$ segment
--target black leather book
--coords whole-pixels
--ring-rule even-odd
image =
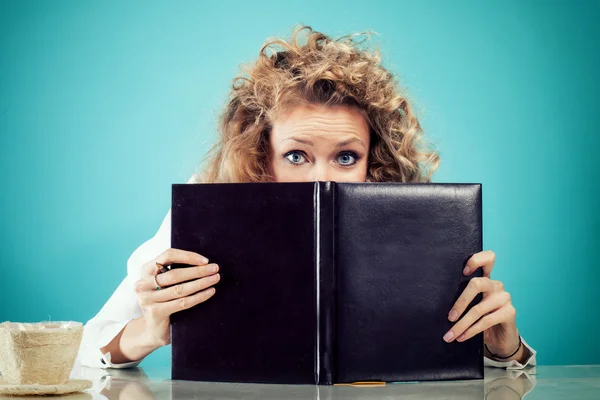
[[[464,277],[462,271],[469,257],[482,249],[481,184],[426,184],[303,182],[299,183],[175,184],[172,188],[172,247],[199,253],[220,266],[221,279],[212,298],[191,309],[174,314],[171,319],[172,357],[172,379],[211,381],[310,384],[327,384],[363,381],[396,381],[474,379],[483,378],[483,339],[481,334],[463,343],[445,343],[441,337],[453,326],[447,317],[453,304],[472,277]]]

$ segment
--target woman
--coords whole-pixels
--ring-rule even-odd
[[[289,42],[279,39],[271,40],[264,45],[256,62],[246,68],[245,74],[234,79],[230,100],[221,116],[219,141],[209,153],[207,170],[199,177],[193,177],[189,182],[347,181],[428,182],[439,161],[438,155],[425,144],[420,125],[407,100],[400,91],[392,74],[381,66],[378,54],[370,52],[351,35],[334,40],[308,27],[301,27],[294,32]],[[100,312],[86,324],[80,355],[82,363],[92,366],[121,368],[134,366],[154,350],[170,343],[170,314],[192,307],[217,295],[215,288],[219,280],[219,266],[211,263],[202,255],[170,248],[170,215],[168,213],[156,235],[137,249],[129,259],[127,276]],[[516,327],[514,307],[501,282],[490,279],[495,259],[494,252],[484,251],[471,256],[463,272],[468,276],[481,267],[485,276],[472,279],[447,316],[455,324],[442,338],[447,342],[467,340],[483,331],[486,347],[486,365],[517,368],[535,364],[535,352],[523,342]],[[185,263],[194,267],[176,270],[157,269],[174,263]],[[481,292],[484,299],[463,316],[464,309]],[[273,46],[281,46],[279,53],[273,51]]]

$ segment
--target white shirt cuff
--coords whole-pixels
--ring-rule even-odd
[[[84,335],[79,356],[79,360],[82,365],[95,368],[132,368],[140,364],[141,360],[118,364],[111,361],[111,355],[109,351],[104,355],[100,349],[104,347],[112,341],[124,328],[131,320],[123,321],[103,321],[95,326],[89,333],[84,330]]]
[[[523,364],[515,360],[505,361],[498,361],[484,356],[484,365],[492,367],[505,368],[508,370],[518,370],[523,369],[527,367],[532,367],[536,365],[536,351],[526,343],[526,341],[521,337],[522,345],[530,351],[530,356]]]
[[[99,356],[100,354],[102,361],[100,362],[104,365],[103,368],[113,368],[118,369],[127,368],[131,368],[135,367],[141,363],[141,360],[118,364],[114,363],[111,362],[111,353],[109,352],[105,353],[107,354],[102,354],[102,352],[98,350]]]

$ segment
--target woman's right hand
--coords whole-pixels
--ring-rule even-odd
[[[206,258],[196,253],[170,248],[154,259],[143,265],[141,279],[135,283],[134,288],[142,310],[145,322],[145,332],[150,343],[154,344],[157,348],[170,343],[170,317],[173,313],[190,308],[207,300],[214,295],[216,289],[212,287],[220,280],[218,264],[209,264]],[[180,264],[187,264],[191,267],[174,269],[159,274],[160,266],[168,266],[175,263]],[[154,277],[161,289],[157,290]]]

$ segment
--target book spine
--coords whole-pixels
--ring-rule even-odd
[[[336,287],[334,257],[335,212],[334,208],[335,184],[331,182],[316,182],[315,187],[315,242],[316,292],[317,340],[315,375],[316,384],[330,385],[334,383],[335,375],[335,356],[334,352],[335,320],[335,291]]]

